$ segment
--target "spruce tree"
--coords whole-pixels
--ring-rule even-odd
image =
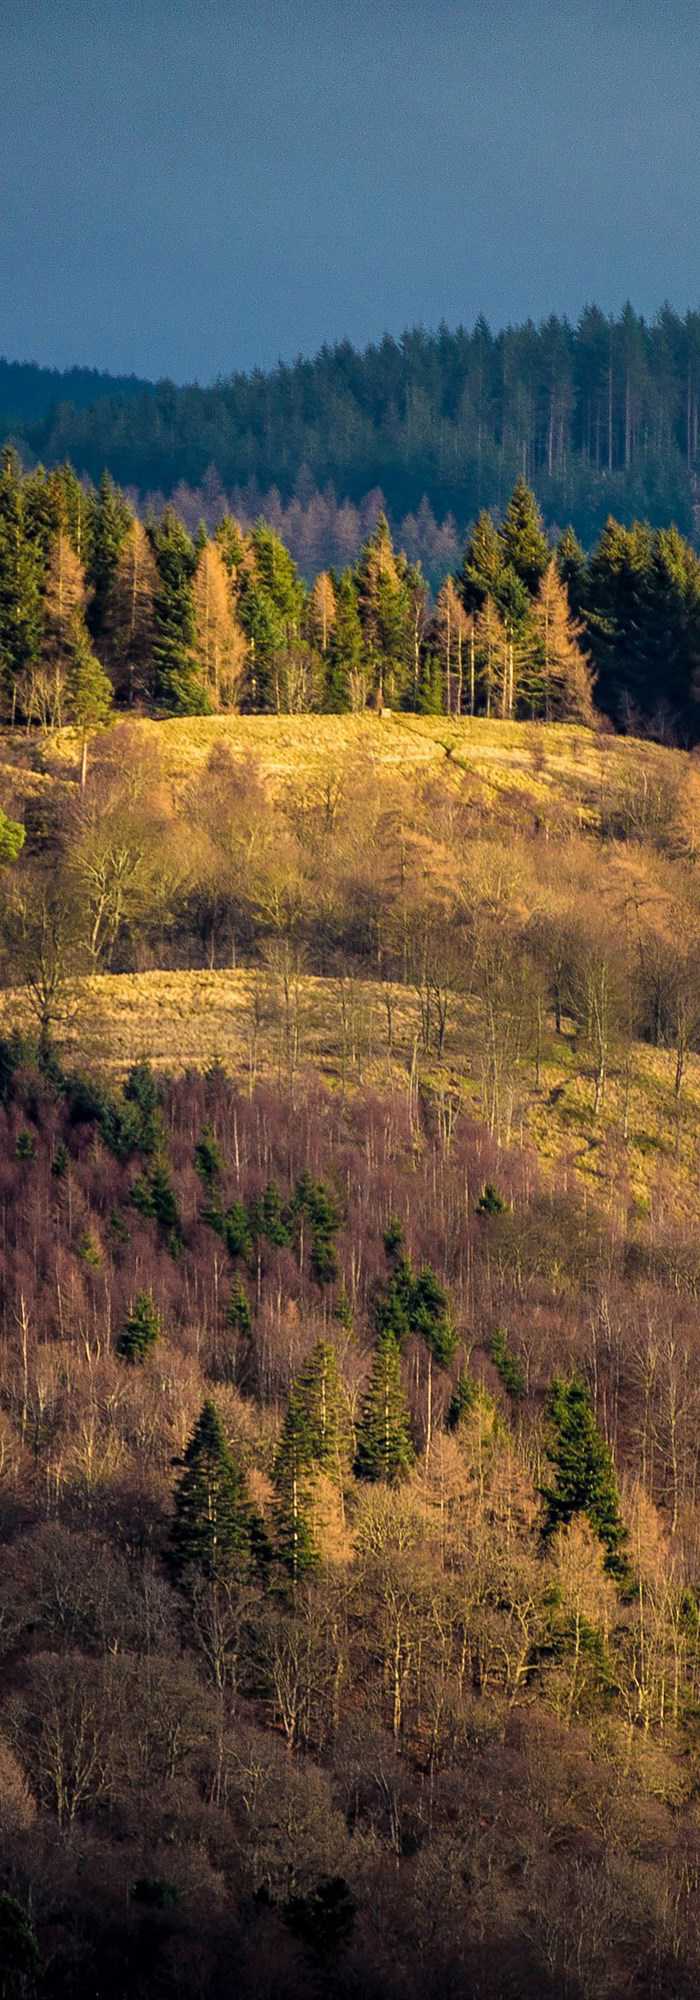
[[[311,1478],[313,1463],[313,1429],[303,1400],[292,1390],[274,1463],[276,1544],[280,1559],[295,1584],[318,1563],[318,1555],[309,1520]]]
[[[374,1354],[371,1372],[358,1427],[355,1466],[357,1477],[371,1481],[383,1480],[395,1484],[409,1472],[414,1458],[406,1400],[401,1380],[401,1364],[400,1349],[394,1333],[388,1328],[380,1334]]]
[[[223,1171],[223,1161],[215,1134],[210,1124],[205,1124],[195,1147],[194,1154],[195,1169],[206,1190],[211,1194]]]
[[[22,708],[22,679],[39,656],[43,621],[42,594],[42,558],[40,549],[28,530],[25,496],[17,455],[6,447],[0,462],[0,681],[5,712],[13,720],[18,705]]]
[[[280,1248],[287,1247],[291,1240],[286,1211],[277,1184],[271,1180],[266,1186],[262,1194],[254,1203],[250,1212],[250,1229],[254,1238],[264,1237],[272,1245]]]
[[[252,1311],[247,1293],[240,1279],[234,1279],[226,1309],[226,1319],[228,1324],[238,1335],[249,1341],[252,1331]]]
[[[156,702],[164,709],[183,714],[208,714],[210,705],[200,674],[195,651],[195,623],[193,585],[196,557],[191,539],[172,509],[168,508],[153,535],[153,546],[159,574],[159,586],[154,605],[155,633],[153,650],[154,692]]]
[[[116,1351],[120,1358],[132,1363],[142,1363],[160,1338],[162,1330],[162,1323],[151,1292],[139,1292],[116,1343]]]
[[[170,1550],[171,1566],[178,1581],[184,1582],[196,1574],[212,1582],[222,1581],[245,1568],[251,1557],[255,1540],[255,1524],[245,1478],[226,1441],[215,1404],[207,1398],[180,1464],[181,1474],[176,1491]]]
[[[422,1266],[412,1284],[409,1308],[410,1330],[422,1339],[436,1365],[443,1369],[448,1368],[453,1359],[456,1345],[456,1335],[450,1314],[448,1297],[431,1266]]]
[[[479,1392],[476,1382],[467,1368],[463,1368],[460,1372],[447,1409],[446,1426],[449,1431],[457,1430],[463,1416],[473,1408]]]
[[[324,708],[331,713],[342,713],[363,708],[367,697],[368,672],[356,585],[350,572],[345,571],[341,577],[337,586],[335,615],[329,645]]]
[[[484,509],[479,515],[467,543],[459,575],[456,580],[457,588],[466,613],[472,615],[482,612],[487,599],[498,602],[504,564],[503,547],[492,515]]]
[[[555,1474],[552,1482],[539,1488],[546,1510],[543,1532],[546,1537],[569,1523],[576,1514],[583,1512],[606,1549],[605,1567],[613,1575],[622,1578],[627,1568],[622,1549],[627,1535],[620,1517],[618,1492],[611,1453],[598,1428],[586,1385],[577,1375],[568,1381],[556,1377],[552,1384],[549,1401],[550,1438],[545,1451]]]
[[[311,1233],[311,1268],[316,1281],[322,1285],[333,1282],[337,1276],[337,1258],[334,1239],[340,1225],[340,1215],[334,1198],[323,1182],[314,1182],[309,1173],[304,1173],[297,1182],[291,1211],[297,1218],[308,1217]]]
[[[548,563],[550,552],[544,532],[541,514],[535,496],[524,479],[519,477],[513,490],[505,515],[500,536],[504,565],[510,565],[530,595],[534,596]]]
[[[559,575],[567,593],[572,615],[575,619],[579,619],[584,609],[587,578],[587,567],[585,554],[580,542],[573,529],[570,525],[564,531],[557,545],[556,558]]]
[[[310,1466],[317,1466],[337,1474],[348,1440],[348,1425],[345,1398],[339,1374],[336,1350],[329,1341],[319,1340],[295,1380],[292,1395]]]
[[[105,620],[110,593],[117,571],[121,549],[132,522],[132,513],[107,472],[102,475],[93,509],[87,577],[90,596],[88,611],[88,625],[92,637],[99,646],[105,636]]]
[[[488,1349],[490,1357],[503,1387],[512,1400],[519,1401],[525,1393],[525,1373],[520,1359],[511,1349],[507,1333],[502,1329],[497,1329],[491,1337]]]

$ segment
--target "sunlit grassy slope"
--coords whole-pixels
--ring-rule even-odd
[[[263,971],[150,971],[135,975],[102,976],[76,985],[65,1030],[66,1051],[75,1062],[105,1065],[120,1075],[133,1061],[148,1058],[157,1069],[176,1073],[220,1062],[246,1090],[256,1081],[283,1082],[315,1074],[336,1089],[391,1086],[436,1115],[451,1097],[479,1117],[492,1118],[501,1141],[533,1146],[546,1169],[557,1175],[575,1173],[607,1200],[629,1200],[641,1215],[667,1208],[679,1215],[700,1213],[700,1059],[691,1059],[684,1089],[682,1118],[679,1125],[673,1093],[674,1056],[636,1043],[624,1071],[613,1063],[602,1116],[593,1120],[593,1082],[571,1032],[545,1037],[538,1082],[533,1061],[502,1080],[495,1112],[478,1017],[465,1001],[454,1001],[442,1063],[421,1054],[418,999],[409,988],[392,987],[392,1042],[389,1048],[386,1000],[377,984],[307,977],[301,980],[294,1010],[293,1051],[275,981]],[[0,1020],[26,1023],[26,1008],[17,994],[0,995]]]
[[[264,972],[154,972],[101,977],[78,986],[65,1036],[74,1058],[100,1061],[118,1072],[142,1056],[173,1072],[219,1060],[243,1083],[315,1072],[339,1089],[388,1084],[411,1093],[416,1103],[455,1094],[468,1108],[493,1120],[499,1139],[532,1145],[554,1174],[572,1169],[612,1200],[627,1192],[641,1212],[668,1201],[674,1210],[700,1214],[700,1060],[689,1063],[680,1121],[673,1095],[673,1056],[637,1043],[624,1071],[612,1061],[603,1114],[593,1121],[591,1076],[571,1034],[546,1036],[538,1081],[531,1063],[501,1081],[495,1110],[484,1068],[481,1030],[475,1011],[461,999],[453,1002],[442,1063],[420,1051],[418,997],[409,989],[394,989],[391,1047],[382,989],[369,983],[304,978],[298,995],[298,1050],[292,1059],[274,979]],[[692,758],[650,743],[595,734],[580,728],[384,714],[346,717],[228,717],[128,723],[143,744],[151,745],[175,794],[203,769],[213,749],[224,746],[236,760],[253,761],[274,785],[312,793],[334,770],[362,765],[468,792],[485,815],[511,826],[594,829],[627,784],[638,792],[669,781],[680,794],[687,852],[693,850],[700,817],[700,770]],[[75,774],[76,738],[67,730],[38,750],[13,743],[0,770],[6,802],[36,796],[48,782],[69,783]],[[0,1015],[6,1023],[26,1015],[19,995],[0,995]]]
[[[399,771],[459,788],[468,780],[483,805],[511,803],[512,811],[535,809],[592,824],[606,801],[630,775],[647,773],[652,782],[676,775],[691,789],[700,811],[700,778],[691,759],[656,744],[595,733],[578,726],[513,723],[477,718],[427,718],[387,712],[348,716],[230,716],[172,719],[160,723],[143,718],[131,725],[162,761],[165,775],[176,789],[201,772],[213,750],[224,747],[237,760],[254,762],[271,781],[309,785],[339,765],[360,761],[393,774]],[[42,759],[44,770],[59,778],[76,771],[78,753],[74,732],[67,729],[54,736]]]

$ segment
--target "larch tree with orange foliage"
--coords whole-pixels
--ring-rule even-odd
[[[195,643],[205,688],[214,709],[235,709],[248,651],[245,639],[234,613],[229,576],[223,555],[217,544],[210,541],[205,544],[200,553],[194,579]]]

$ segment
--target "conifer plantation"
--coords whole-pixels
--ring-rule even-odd
[[[428,569],[395,543],[386,514],[376,506],[354,562],[300,570],[277,528],[261,514],[249,524],[220,509],[208,530],[200,519],[191,533],[174,503],[141,519],[106,474],[94,490],[68,467],[23,474],[16,452],[7,447],[0,476],[0,700],[5,724],[44,731],[70,725],[84,733],[108,719],[111,709],[167,716],[391,712],[529,721],[599,723],[688,745],[699,735],[700,559],[677,529],[608,519],[586,557],[570,527],[548,539],[535,495],[520,477],[501,516],[482,509],[459,549],[456,537],[437,565],[428,550]]]

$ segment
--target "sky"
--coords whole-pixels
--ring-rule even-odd
[[[667,298],[680,309],[700,305],[700,114],[700,10],[693,0],[289,0],[0,0],[0,354],[62,367],[77,363],[146,376],[208,382],[237,368],[268,367],[344,337],[362,344],[413,325],[470,324],[482,311],[494,327],[557,310],[575,318],[588,300],[617,311],[627,298],[649,315]]]

